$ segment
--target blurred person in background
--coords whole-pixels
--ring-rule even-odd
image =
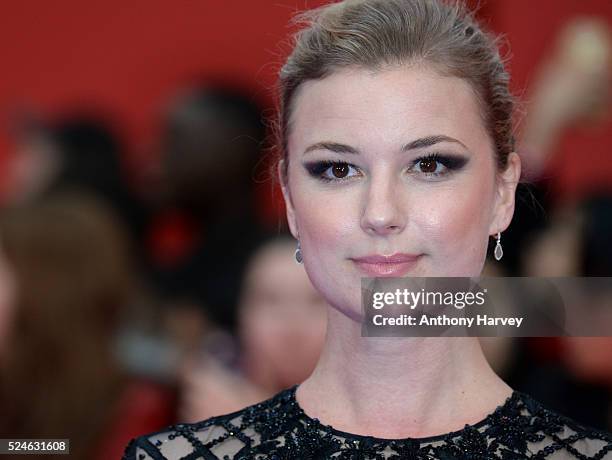
[[[183,422],[190,422],[233,411],[269,397],[282,389],[303,381],[312,371],[318,359],[324,340],[326,325],[326,308],[324,299],[315,289],[302,268],[293,261],[294,242],[288,235],[274,236],[256,250],[249,261],[242,283],[238,315],[239,347],[237,360],[232,361],[219,355],[227,350],[219,350],[219,345],[227,342],[217,335],[210,336],[208,341],[210,354],[202,356],[194,356],[183,368],[183,393],[179,411],[179,419]]]
[[[54,119],[44,120],[29,119],[19,125],[17,137],[17,148],[12,157],[10,164],[12,188],[7,200],[9,205],[30,202],[41,197],[63,192],[86,193],[102,201],[116,213],[135,242],[139,241],[146,217],[146,211],[129,184],[129,180],[123,164],[125,152],[118,132],[114,125],[93,110],[80,110]]]
[[[218,325],[229,330],[234,330],[240,280],[248,254],[256,247],[261,237],[260,223],[255,209],[254,184],[255,167],[260,160],[265,131],[258,104],[236,89],[211,85],[183,90],[170,105],[164,120],[160,143],[161,163],[159,181],[150,187],[152,195],[149,199],[155,204],[155,213],[146,232],[152,283],[169,303],[177,302],[198,305],[204,309],[205,316]]]
[[[563,337],[529,338],[485,337],[480,339],[487,357],[495,369],[512,385],[535,396],[557,410],[565,413],[582,423],[604,430],[612,431],[612,339],[608,337]],[[612,246],[609,239],[612,234],[612,196],[607,193],[592,196],[577,204],[566,204],[555,209],[544,229],[526,235],[523,245],[524,249],[519,256],[522,276],[537,277],[569,277],[588,276],[609,277],[612,272]],[[484,276],[500,276],[503,272],[503,266],[490,263]],[[612,300],[608,299],[608,305],[601,307],[609,310]],[[596,308],[590,304],[580,308]]]
[[[125,232],[110,210],[94,198],[83,195],[59,194],[6,210],[0,218],[1,266],[0,343],[0,432],[3,438],[68,438],[70,442],[70,458],[86,460],[118,458],[126,439],[144,427],[156,427],[168,422],[168,405],[161,392],[130,381],[114,355],[115,332],[121,314],[135,298],[134,275]]]
[[[545,354],[534,345],[531,353],[523,353],[523,361],[515,360],[513,369],[508,369],[512,381],[520,388],[581,422],[600,429],[612,430],[612,337],[561,337],[555,340],[553,353]],[[532,237],[523,255],[524,276],[545,277],[567,277],[571,276],[612,277],[612,245],[609,240],[612,233],[612,195],[602,194],[592,196],[575,205],[568,205],[556,211],[546,229]],[[608,299],[607,309],[612,304],[612,300]]]
[[[488,258],[484,276],[610,276],[609,263],[612,258],[611,230],[603,222],[605,197],[593,201],[588,207],[598,203],[599,211],[584,212],[578,198],[558,197],[552,186],[561,160],[557,154],[568,132],[578,126],[600,126],[610,117],[610,77],[612,73],[612,40],[609,23],[599,17],[574,17],[563,26],[546,59],[535,72],[533,84],[527,93],[526,115],[521,124],[520,151],[523,164],[523,181],[517,187],[516,211],[512,223],[503,237],[512,251],[506,251],[500,263]],[[609,388],[583,387],[561,383],[578,367],[571,357],[587,355],[571,351],[574,345],[581,351],[590,350],[591,362],[612,361],[612,353],[607,338],[553,338],[481,338],[484,350],[493,367],[512,385],[537,397],[542,401],[584,423],[602,429],[611,430]],[[582,152],[576,150],[573,155],[580,156]],[[598,367],[605,373],[606,365]],[[569,395],[580,394],[580,399]],[[590,194],[599,192],[594,188]]]
[[[527,115],[522,134],[523,157],[525,165],[524,176],[529,179],[539,179],[547,170],[565,130],[575,124],[594,124],[603,123],[610,114],[612,63],[612,35],[609,24],[604,19],[593,17],[576,17],[567,22],[561,30],[548,58],[539,67],[527,101]]]
[[[526,115],[520,124],[520,145],[519,150],[523,164],[522,180],[517,189],[517,209],[512,224],[505,234],[505,241],[513,250],[507,252],[501,262],[509,276],[521,276],[521,258],[528,240],[533,234],[546,228],[550,213],[566,204],[567,198],[559,199],[554,192],[552,181],[556,180],[559,159],[557,154],[566,134],[574,127],[582,125],[595,126],[603,124],[610,116],[612,61],[612,36],[609,25],[602,19],[591,17],[576,17],[567,22],[562,28],[546,59],[535,71],[533,82],[528,90],[524,107]],[[580,156],[581,152],[576,150],[575,155]]]

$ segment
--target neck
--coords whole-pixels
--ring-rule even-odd
[[[326,341],[321,357],[311,376],[300,385],[296,398],[308,416],[319,418],[322,422],[342,431],[385,438],[424,437],[462,429],[465,424],[473,424],[483,419],[510,396],[512,389],[494,373],[485,358],[477,337],[361,337],[361,325],[334,309],[329,307]]]

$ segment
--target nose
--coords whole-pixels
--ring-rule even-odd
[[[405,217],[403,208],[401,204],[401,191],[395,179],[388,175],[382,175],[378,177],[373,177],[367,190],[361,221],[361,226],[363,230],[370,234],[376,234],[382,236],[401,232],[405,226]]]

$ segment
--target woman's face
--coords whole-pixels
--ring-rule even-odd
[[[282,241],[270,243],[260,249],[251,262],[245,278],[239,314],[240,336],[244,351],[245,365],[248,376],[259,385],[273,392],[302,381],[311,373],[319,357],[324,340],[326,328],[326,303],[321,295],[312,285],[302,268],[293,261],[293,254],[295,249],[291,242]]]
[[[517,154],[510,154],[508,170],[498,180],[492,143],[485,129],[475,95],[466,81],[452,77],[444,77],[425,67],[396,67],[375,73],[364,69],[342,69],[325,78],[304,82],[295,96],[288,143],[288,183],[283,186],[289,224],[293,235],[300,240],[306,270],[312,282],[332,306],[358,320],[361,309],[360,278],[379,276],[479,276],[484,263],[489,236],[509,226],[514,207],[514,191],[521,170]],[[404,259],[376,261],[363,257],[398,255]]]

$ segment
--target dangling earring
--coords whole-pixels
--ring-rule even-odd
[[[497,242],[494,251],[494,256],[497,261],[499,261],[503,256],[503,250],[501,244],[501,234],[499,231],[497,234]]]
[[[299,239],[297,243],[297,248],[295,251],[294,257],[297,264],[302,264],[303,260],[300,243]]]

